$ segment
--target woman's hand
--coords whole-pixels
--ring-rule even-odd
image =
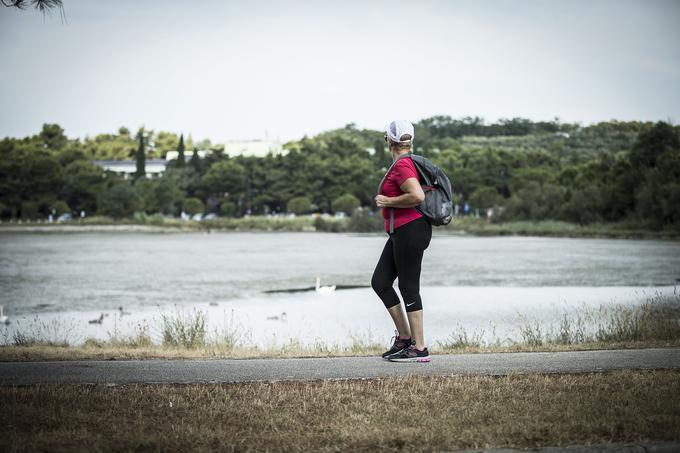
[[[379,207],[389,207],[389,202],[391,198],[383,195],[377,195],[375,198],[376,205]]]

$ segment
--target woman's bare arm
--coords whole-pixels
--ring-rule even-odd
[[[423,202],[425,198],[425,195],[420,184],[416,178],[408,178],[400,187],[405,193],[396,197],[389,197],[382,195],[375,196],[376,205],[379,207],[384,207],[407,208],[416,206]]]

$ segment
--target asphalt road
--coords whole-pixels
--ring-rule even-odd
[[[653,348],[649,349],[607,350],[559,352],[501,353],[434,355],[431,363],[392,363],[376,357],[311,358],[299,359],[215,359],[159,360],[84,361],[23,362],[0,362],[0,385],[27,385],[41,383],[99,383],[118,384],[141,383],[203,383],[296,380],[346,379],[417,375],[504,375],[511,373],[566,373],[599,372],[626,369],[647,369],[680,368],[680,348]]]
[[[651,442],[629,443],[615,443],[561,446],[552,446],[533,448],[529,450],[525,449],[503,448],[464,450],[460,450],[452,453],[525,453],[529,452],[536,453],[678,453],[680,450],[680,442]]]

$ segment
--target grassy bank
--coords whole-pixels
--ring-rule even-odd
[[[293,338],[283,345],[262,348],[249,344],[250,335],[233,318],[219,331],[207,332],[205,312],[196,310],[189,313],[180,312],[170,315],[163,315],[160,326],[138,326],[136,333],[128,337],[114,335],[107,341],[88,339],[78,346],[70,346],[68,326],[50,325],[39,325],[16,331],[5,346],[0,347],[0,361],[95,359],[193,358],[237,358],[316,357],[378,355],[387,348],[386,339],[377,339],[369,335],[353,335],[351,344],[342,346],[319,343],[305,346]],[[519,314],[520,323],[516,326],[518,341],[498,337],[492,327],[492,332],[468,331],[460,325],[454,327],[448,338],[429,344],[431,353],[469,353],[557,351],[680,346],[680,292],[669,296],[658,294],[650,297],[640,305],[602,305],[596,308],[585,307],[560,313],[558,323],[545,325],[529,316]]]
[[[559,221],[546,220],[542,221],[517,221],[497,223],[493,223],[485,219],[472,217],[456,218],[445,230],[480,236],[499,236],[507,235],[530,236],[569,237],[615,238],[628,239],[655,239],[676,240],[680,239],[680,231],[674,230],[650,230],[625,223],[597,223],[582,225]]]
[[[500,377],[482,376],[395,378],[369,380],[232,384],[132,385],[119,386],[54,384],[0,388],[0,422],[3,427],[0,451],[122,451],[410,451],[417,452],[500,447],[530,448],[549,445],[680,440],[680,405],[676,404],[680,388],[680,371],[660,370],[565,375],[515,374]]]
[[[43,232],[56,231],[111,231],[103,227],[115,227],[121,230],[129,230],[168,231],[289,231],[354,232],[384,232],[380,216],[370,216],[364,212],[349,218],[315,217],[308,216],[290,217],[277,217],[255,216],[239,218],[219,218],[203,222],[182,220],[170,217],[140,214],[128,219],[113,219],[106,217],[96,216],[65,223],[26,222],[22,223],[1,223],[0,231],[39,231]],[[521,221],[494,223],[486,219],[469,216],[455,218],[450,224],[444,227],[435,228],[435,232],[484,236],[518,235],[523,236],[622,238],[680,240],[680,230],[650,230],[637,225],[625,223],[600,223],[581,225],[558,221]]]
[[[0,346],[0,361],[42,361],[65,360],[132,360],[155,359],[200,359],[223,358],[235,359],[278,358],[340,357],[359,356],[377,356],[387,350],[388,344],[367,347],[303,346],[293,341],[289,345],[279,348],[238,347],[234,348],[226,348],[219,345],[208,345],[191,349],[183,348],[174,348],[154,345],[144,346],[118,346],[109,342],[97,342],[75,347],[39,344],[28,346]],[[541,346],[532,346],[520,343],[508,346],[464,347],[449,349],[433,346],[428,348],[431,354],[456,353],[501,353],[524,352],[551,352],[614,349],[631,349],[661,347],[680,347],[680,340],[655,341],[594,342],[574,344],[548,344]]]

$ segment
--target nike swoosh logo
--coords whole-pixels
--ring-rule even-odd
[[[411,306],[416,303],[414,302],[410,303],[411,304],[407,303],[406,305],[407,307]]]

